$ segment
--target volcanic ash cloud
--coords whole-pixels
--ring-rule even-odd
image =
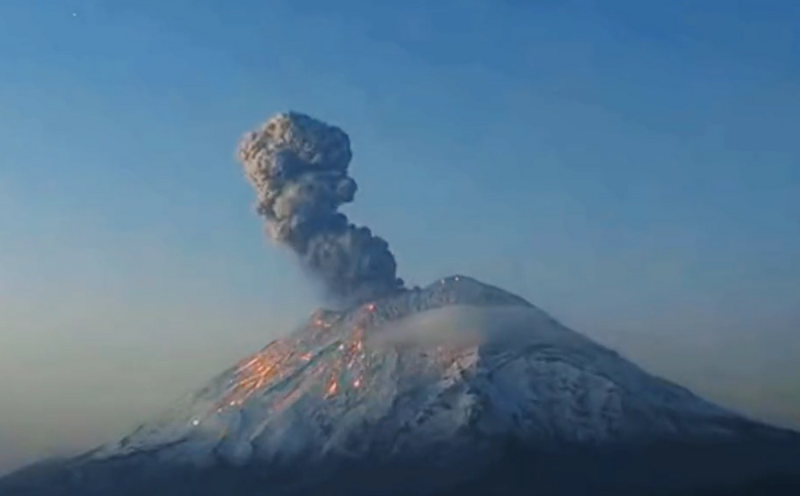
[[[297,254],[305,268],[322,282],[329,296],[342,303],[353,304],[383,296],[402,289],[405,283],[396,276],[397,268],[395,258],[385,240],[372,234],[370,228],[353,225],[339,209],[343,205],[353,201],[357,188],[356,182],[347,174],[352,155],[349,137],[343,130],[300,113],[289,112],[275,115],[259,129],[246,135],[239,146],[238,155],[248,180],[257,192],[256,211],[266,220],[266,230],[274,241],[290,248]]]

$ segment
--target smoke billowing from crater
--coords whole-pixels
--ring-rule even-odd
[[[349,137],[343,130],[299,113],[289,112],[273,116],[259,130],[246,134],[239,147],[238,156],[247,177],[257,194],[257,212],[266,220],[266,229],[273,240],[292,249],[299,257],[305,268],[321,280],[329,296],[343,303],[357,303],[402,289],[405,283],[396,276],[396,261],[385,240],[372,234],[370,228],[353,225],[344,214],[338,211],[340,206],[353,201],[357,188],[356,182],[347,174],[352,155]]]

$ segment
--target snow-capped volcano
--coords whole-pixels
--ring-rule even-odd
[[[537,487],[544,494],[577,494],[578,488],[637,489],[688,489],[725,481],[726,475],[757,476],[766,471],[800,469],[800,443],[796,434],[765,426],[703,400],[686,389],[649,374],[616,353],[567,328],[521,298],[464,276],[453,276],[423,289],[408,290],[344,311],[317,311],[305,326],[241,361],[153,422],[146,423],[129,436],[79,458],[28,470],[0,481],[0,494],[246,494],[450,494],[534,494]]]
[[[319,311],[305,326],[288,337],[275,341],[221,375],[158,421],[144,425],[132,435],[96,453],[101,458],[169,445],[165,452],[179,459],[204,459],[213,453],[235,464],[254,458],[337,454],[357,456],[369,452],[388,457],[425,450],[439,443],[450,443],[463,431],[510,435],[545,442],[565,441],[598,443],[647,436],[703,434],[723,436],[730,433],[724,421],[737,417],[692,395],[689,391],[651,376],[613,352],[564,327],[522,299],[462,276],[445,279],[424,290],[410,291],[382,301],[369,303],[347,312]],[[486,327],[491,319],[504,328],[487,335],[467,326]]]

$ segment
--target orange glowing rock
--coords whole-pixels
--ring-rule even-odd
[[[283,365],[287,358],[286,351],[272,348],[263,351],[241,364],[237,371],[236,382],[231,392],[222,403],[232,407],[241,405],[253,394],[272,383],[275,378],[283,375]]]
[[[254,357],[248,361],[241,364],[240,365],[240,370],[249,368],[257,363],[258,363],[259,357],[260,356],[256,356]]]
[[[330,385],[328,386],[327,393],[329,395],[334,395],[337,393],[338,389],[338,385],[336,381],[334,380],[335,381],[331,381]]]

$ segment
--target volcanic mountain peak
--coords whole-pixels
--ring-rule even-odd
[[[619,355],[566,328],[523,299],[465,276],[452,276],[422,289],[409,290],[344,311],[319,310],[305,325],[287,337],[276,341],[221,375],[160,420],[145,425],[119,443],[96,452],[97,457],[115,456],[158,448],[164,456],[178,460],[209,461],[219,457],[233,463],[299,456],[334,456],[409,457],[435,449],[481,450],[493,439],[510,437],[534,440],[539,444],[576,443],[596,444],[678,436],[734,436],[739,417],[692,395],[688,390],[649,375]]]
[[[702,400],[684,388],[647,373],[618,354],[569,329],[523,299],[465,276],[452,276],[422,289],[404,290],[344,311],[319,310],[295,332],[275,341],[222,374],[155,421],[147,423],[119,442],[107,445],[78,458],[31,467],[0,481],[2,495],[230,495],[347,495],[432,494],[441,495],[530,494],[534,489],[559,495],[597,494],[669,494],[778,473],[800,473],[800,440],[796,434],[760,424]]]

